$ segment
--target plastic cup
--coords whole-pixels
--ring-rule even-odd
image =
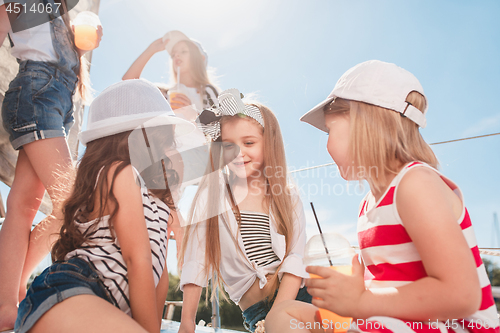
[[[88,51],[96,48],[98,40],[97,28],[101,23],[98,16],[94,13],[89,11],[83,11],[78,14],[75,18],[72,23],[75,29],[75,44],[79,49]]]
[[[172,89],[171,88],[168,92],[170,104],[171,104],[171,108],[174,110],[179,108],[181,107],[172,105],[172,100],[178,96],[181,95],[187,96],[184,93],[178,90]]]
[[[326,233],[322,235],[316,235],[310,238],[305,247],[305,253],[303,261],[306,266],[319,266],[328,267],[343,274],[352,275],[352,259],[355,253],[346,238],[339,234],[335,233]],[[321,324],[324,324],[326,319],[328,323],[328,327],[333,327],[335,332],[346,332],[349,328],[351,324],[352,318],[344,317],[340,316],[335,313],[325,309],[320,308],[319,311]],[[314,274],[310,274],[310,278],[322,278]],[[326,250],[328,250],[328,255]]]

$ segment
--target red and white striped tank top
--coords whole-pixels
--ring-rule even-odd
[[[438,173],[443,180],[459,197],[463,203],[463,196],[457,185],[430,166],[422,162],[413,162],[406,165],[392,181],[385,193],[377,202],[371,205],[375,200],[370,191],[360,204],[360,208],[357,230],[361,255],[365,264],[365,284],[367,288],[400,287],[427,276],[419,254],[406,230],[398,213],[395,201],[396,192],[401,180],[410,169],[418,167],[427,167]],[[482,293],[481,307],[470,317],[458,320],[456,325],[438,325],[452,332],[499,332],[499,323],[496,307],[493,299],[490,282],[481,258],[468,212],[464,204],[462,214],[458,222],[475,259]],[[424,325],[424,330],[418,332],[437,331]],[[372,332],[359,327],[361,331]]]

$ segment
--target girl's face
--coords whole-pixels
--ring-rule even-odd
[[[171,56],[173,63],[173,65],[176,72],[179,66],[181,74],[190,71],[190,54],[189,49],[185,42],[181,41],[182,42],[179,42],[173,47]]]
[[[263,175],[262,171],[264,167],[264,139],[261,126],[250,120],[233,116],[236,118],[222,124],[221,131],[222,142],[225,158],[232,159],[228,164],[229,168],[240,178],[259,177]],[[239,149],[239,152],[235,158],[233,157],[236,153],[235,149]]]
[[[352,175],[354,174],[352,169],[354,168],[349,157],[349,145],[350,123],[350,118],[348,114],[344,113],[334,113],[325,115],[326,126],[329,130],[328,134],[327,149],[332,158],[338,166],[341,176],[346,180],[354,180]]]

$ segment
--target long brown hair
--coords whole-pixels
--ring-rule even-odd
[[[397,174],[401,166],[412,161],[422,161],[436,168],[438,167],[438,161],[430,146],[425,142],[420,133],[418,125],[411,120],[394,111],[377,106],[361,102],[337,98],[332,102],[324,107],[325,114],[340,113],[344,114],[350,118],[349,154],[353,162],[353,173],[358,167],[363,169],[357,171],[358,177],[365,179],[378,190],[381,190],[386,182],[387,174]],[[419,92],[411,91],[405,100],[420,110],[424,110],[426,106],[426,100]]]
[[[294,222],[298,217],[294,215],[294,205],[288,183],[285,153],[283,141],[278,121],[270,109],[260,104],[252,103],[251,105],[258,107],[264,119],[264,128],[252,118],[239,118],[253,123],[262,129],[264,140],[264,159],[266,188],[265,199],[269,209],[269,213],[273,215],[277,231],[285,236],[286,248],[284,258],[289,254],[293,242]],[[193,201],[183,242],[180,258],[183,259],[188,243],[193,240],[192,235],[196,229],[206,227],[205,266],[204,274],[206,279],[210,279],[209,273],[216,272],[216,279],[213,284],[220,287],[224,282],[221,272],[221,252],[219,232],[219,222],[226,223],[228,217],[226,213],[218,214],[212,214],[221,203],[221,198],[217,196],[220,192],[220,177],[224,177],[225,191],[222,195],[229,201],[237,221],[239,230],[241,218],[240,213],[227,179],[219,172],[212,172],[203,179]],[[220,145],[215,145],[211,152],[212,164],[209,171],[219,171],[223,164],[223,158],[220,149]],[[208,216],[214,216],[199,224],[194,218],[196,210],[208,210]],[[282,262],[269,282],[273,285],[269,292],[271,296],[279,284],[278,275]],[[209,193],[207,207],[196,207],[200,195],[208,189]],[[241,115],[226,116],[221,119],[221,125],[230,120]],[[239,254],[243,254],[243,250],[238,245],[236,239],[232,239]],[[212,298],[215,294],[215,288],[212,288]]]
[[[109,225],[112,235],[114,235],[113,228],[114,217],[120,208],[113,191],[114,182],[118,174],[127,166],[131,164],[128,139],[131,131],[127,131],[95,140],[88,143],[84,154],[79,163],[70,196],[64,203],[63,207],[64,219],[59,238],[51,250],[53,260],[63,260],[68,253],[82,246],[87,240],[88,235],[80,232],[79,223],[88,222],[90,213],[97,211],[97,219],[87,231],[91,233],[104,215],[108,202],[112,203],[114,207],[109,218]],[[156,196],[166,203],[171,209],[175,209],[169,185],[164,189],[149,190]],[[176,172],[170,169],[171,164],[167,157],[165,158],[169,175]],[[112,179],[108,179],[108,173],[115,164],[116,166]]]

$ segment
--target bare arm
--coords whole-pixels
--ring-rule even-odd
[[[474,259],[457,221],[461,210],[461,204],[455,195],[436,173],[427,169],[419,168],[408,172],[402,180],[396,195],[397,208],[406,229],[420,255],[428,276],[407,285],[396,288],[385,288],[364,290],[362,269],[360,264],[353,261],[353,276],[346,276],[323,267],[308,267],[308,272],[327,277],[326,279],[308,279],[307,283],[312,295],[323,298],[323,300],[313,300],[314,305],[330,309],[338,314],[362,319],[377,315],[381,315],[412,320],[442,320],[463,318],[477,311],[480,305],[481,293]]]
[[[138,79],[147,63],[154,54],[161,51],[165,50],[165,46],[168,41],[163,42],[161,37],[149,45],[146,49],[134,62],[127,71],[122,78],[122,80],[134,79]]]
[[[181,322],[179,330],[179,333],[183,333],[187,332],[194,333],[196,324],[195,322],[196,318],[196,314],[201,294],[202,287],[198,286],[194,284],[188,284],[183,287],[183,303],[181,317]]]
[[[11,28],[9,19],[6,11],[6,7],[5,4],[1,6],[0,7],[0,46],[2,45],[7,35]]]
[[[115,179],[113,191],[119,205],[119,209],[116,215],[114,225],[117,238],[121,246],[124,260],[127,266],[127,270],[129,285],[129,294],[132,317],[144,328],[149,332],[160,332],[160,324],[157,309],[156,293],[153,275],[151,249],[143,211],[142,197],[140,189],[136,183],[132,167],[129,165],[120,172]]]
[[[167,264],[165,260],[164,269],[162,275],[158,284],[156,288],[157,312],[158,314],[160,324],[161,324],[162,314],[163,316],[163,311],[167,297],[169,286],[169,274],[167,268]]]
[[[165,262],[164,269],[162,275],[158,284],[156,288],[157,306],[160,323],[162,318],[164,306],[165,306],[165,302],[167,298],[169,286],[169,275],[166,260]],[[177,213],[174,211],[172,211],[168,222],[169,225],[173,223],[177,216]]]
[[[289,273],[285,273],[282,278],[280,284],[277,295],[275,301],[273,305],[278,304],[283,301],[288,300],[295,300],[297,296],[298,291],[302,282],[302,278]]]
[[[176,243],[177,255],[177,259],[180,260],[179,256],[181,251],[181,247],[184,235],[184,230],[181,226],[180,220],[181,216],[174,211],[172,211],[172,216],[171,214],[172,221],[171,225],[169,220],[170,227],[174,234],[174,238]]]

